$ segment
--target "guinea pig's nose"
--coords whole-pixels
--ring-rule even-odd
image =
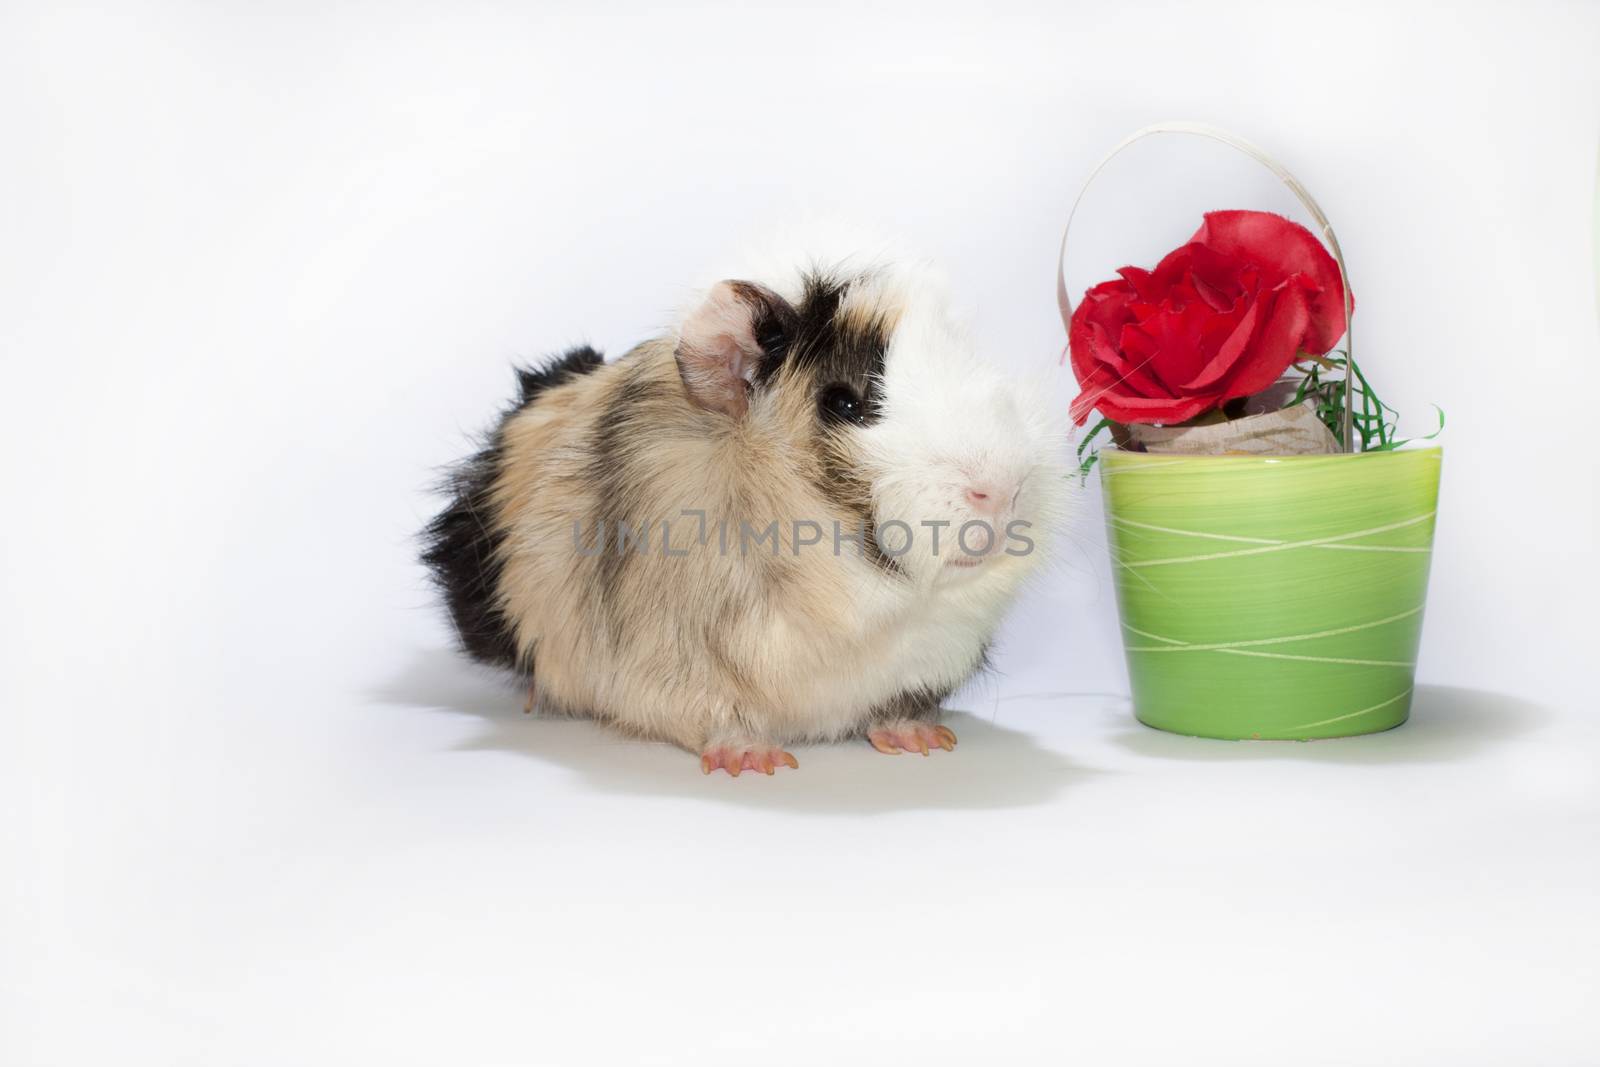
[[[996,487],[985,484],[966,487],[965,495],[968,505],[976,511],[986,514],[995,514],[1009,503],[1009,495],[998,491]]]

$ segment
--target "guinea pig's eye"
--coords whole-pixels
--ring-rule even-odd
[[[859,393],[849,385],[840,383],[827,386],[819,395],[819,411],[826,421],[847,422],[859,424],[864,422],[866,414],[865,406]]]

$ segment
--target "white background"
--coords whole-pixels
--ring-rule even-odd
[[[1595,1064],[1600,735],[1594,722],[1596,288],[1593,241],[1600,102],[1600,7],[1077,3],[953,7],[398,4],[7,5],[0,15],[1,722],[0,1059],[19,1064],[1183,1063]],[[799,773],[708,779],[678,750],[621,742],[587,725],[523,719],[516,694],[458,660],[413,555],[432,480],[509,395],[509,363],[587,339],[615,352],[648,335],[738,241],[817,209],[869,220],[946,262],[986,351],[1020,370],[1050,365],[1063,340],[1051,293],[1058,228],[1082,175],[1127,131],[1166,117],[1218,122],[1264,144],[1302,176],[1334,220],[1351,264],[1365,364],[1415,431],[1449,414],[1438,540],[1413,722],[1389,735],[1308,745],[1206,743],[1147,731],[1131,720],[1092,482],[1068,553],[1011,619],[995,676],[954,699],[955,754],[890,760],[859,746],[799,750]],[[1075,288],[1176,245],[1208,206],[1289,207],[1280,190],[1220,148],[1184,141],[1130,152],[1091,194],[1071,263]]]

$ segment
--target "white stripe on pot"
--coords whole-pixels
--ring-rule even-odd
[[[1108,519],[1116,525],[1168,534],[1225,541],[1275,546],[1282,546],[1287,544],[1280,539],[1262,538],[1187,530],[1140,522],[1111,514]],[[1371,551],[1412,553],[1432,551],[1430,546],[1353,545],[1340,543],[1314,544],[1309,547],[1334,550]]]
[[[1339,628],[1303,634],[1230,642],[1194,644],[1140,630],[1124,622],[1124,628],[1142,637],[1165,643],[1157,646],[1127,646],[1126,652],[1168,652],[1223,651],[1257,646],[1278,644],[1336,636],[1386,625],[1419,614],[1423,609],[1422,604],[1412,609],[1380,619]]]
[[[1285,542],[1244,549],[1182,557],[1171,557],[1131,562],[1118,559],[1114,561],[1120,568],[1131,569],[1249,556],[1300,548],[1321,546],[1412,526],[1432,519],[1437,511],[1431,511],[1422,515],[1395,523],[1327,537],[1294,542]]]
[[[1414,664],[1410,661],[1395,661],[1303,655],[1276,653],[1238,649],[1217,649],[1220,654],[1240,655],[1285,660],[1293,660],[1333,664],[1411,668]]]
[[[1324,544],[1313,547],[1330,550],[1364,551],[1408,553],[1431,553],[1431,546],[1403,546],[1369,545],[1331,544]]]
[[[1282,728],[1287,731],[1310,729],[1343,721],[1383,709],[1411,695],[1412,687],[1408,686],[1404,691],[1378,704],[1349,713],[1318,721]]]

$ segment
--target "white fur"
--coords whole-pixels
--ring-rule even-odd
[[[911,689],[939,690],[963,682],[1025,580],[1046,558],[1067,499],[1065,412],[1049,410],[1045,396],[1009,381],[979,356],[966,329],[954,315],[944,277],[931,263],[906,256],[886,242],[843,239],[857,251],[832,257],[814,242],[812,252],[779,256],[785,267],[751,277],[792,301],[799,299],[804,274],[818,270],[852,280],[845,304],[902,308],[885,358],[882,419],[862,430],[876,522],[903,521],[916,532],[912,550],[897,558],[911,581],[848,555],[843,561],[859,594],[848,606],[855,632],[876,638],[854,644],[847,659],[815,673],[795,703],[816,718],[813,736],[840,736],[856,727],[863,709]],[[980,518],[1002,528],[1013,519],[1026,521],[1034,550],[1025,556],[994,554],[974,568],[949,565],[961,523]],[[971,484],[1018,489],[1015,503],[996,519],[976,512],[964,498]],[[949,522],[940,533],[938,555],[924,520]]]

